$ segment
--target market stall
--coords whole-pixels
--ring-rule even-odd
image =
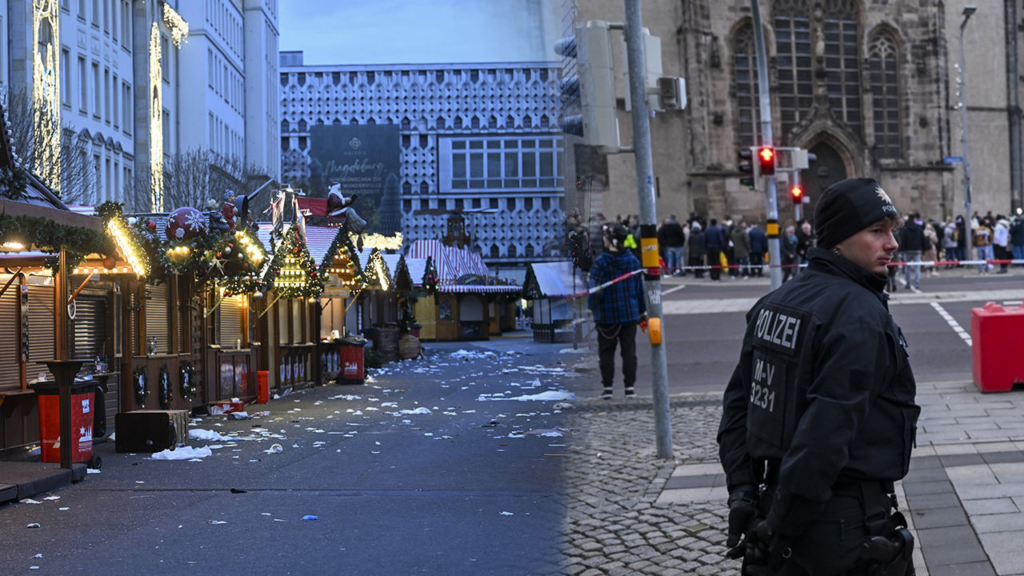
[[[586,298],[576,298],[576,294],[585,290],[585,283],[578,277],[574,278],[572,261],[533,263],[528,266],[523,288],[523,297],[533,303],[533,316],[532,321],[534,341],[546,343],[570,342],[582,340],[581,323],[577,320],[584,317]]]

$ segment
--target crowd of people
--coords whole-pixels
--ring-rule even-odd
[[[1024,260],[1024,217],[974,213],[971,220],[973,255],[967,255],[964,217],[960,216],[939,220],[925,220],[917,211],[903,216],[903,224],[896,233],[899,246],[897,261],[911,264],[890,269],[890,291],[898,290],[900,273],[907,287],[920,288],[922,275],[936,275],[939,269],[958,266],[950,263],[975,259],[979,261]],[[692,212],[684,222],[673,214],[663,220],[657,230],[659,250],[665,276],[689,275],[719,282],[722,278],[741,279],[763,276],[768,259],[768,236],[760,223],[728,219],[721,221]],[[816,245],[816,236],[810,220],[785,225],[780,238],[780,256],[784,282],[795,276],[808,261],[807,250]],[[601,230],[607,225],[621,224],[629,234],[625,245],[640,259],[639,217],[635,215],[620,216],[608,221],[599,213],[591,217],[589,234],[591,255],[594,259],[604,250]],[[987,262],[975,265],[981,274],[997,269],[996,274],[1008,273],[1008,263],[994,264]],[[935,261],[937,265],[921,265]]]

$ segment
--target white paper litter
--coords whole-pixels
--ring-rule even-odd
[[[212,455],[210,448],[206,446],[199,448],[194,448],[190,446],[184,446],[172,451],[167,449],[153,454],[151,459],[165,461],[185,460],[208,457]]]
[[[279,454],[283,452],[283,445],[274,443],[269,449],[263,451],[266,453],[271,454]]]
[[[220,441],[235,440],[235,438],[225,437],[214,431],[198,428],[189,430],[189,436],[191,440],[208,441]]]
[[[420,407],[413,410],[406,409],[395,412],[389,413],[395,416],[410,415],[429,415],[433,413],[428,408],[424,407]]]
[[[542,393],[531,395],[527,395],[515,397],[500,397],[500,395],[491,396],[489,395],[480,395],[477,401],[497,401],[501,400],[510,401],[543,401],[564,400],[575,399],[576,397],[574,393],[562,390],[556,391],[547,391]]]
[[[19,503],[30,504],[41,504],[42,502],[30,498],[26,498],[26,499],[19,500]]]

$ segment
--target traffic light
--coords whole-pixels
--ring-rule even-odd
[[[761,176],[775,176],[776,156],[774,148],[767,146],[763,146],[758,149],[758,159],[759,171]]]
[[[793,205],[800,205],[803,201],[805,192],[800,184],[794,184],[790,189],[790,195]]]
[[[753,148],[743,148],[737,151],[737,156],[738,162],[737,167],[739,171],[750,176],[740,178],[740,185],[748,188],[753,191],[756,187],[757,167],[753,162]]]
[[[559,85],[563,107],[561,125],[563,132],[583,137],[584,144],[615,150],[619,149],[619,139],[614,70],[611,47],[609,22],[593,20],[575,29],[574,36],[564,38],[555,44],[555,53],[563,57],[563,77]]]

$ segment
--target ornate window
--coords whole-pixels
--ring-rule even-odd
[[[774,17],[776,41],[780,112],[782,123],[783,140],[801,120],[804,114],[810,112],[813,102],[810,6],[808,0],[777,0],[774,6],[775,12]]]
[[[870,44],[868,60],[868,71],[870,80],[875,149],[878,158],[898,158],[902,156],[900,126],[900,109],[899,86],[897,68],[899,59],[897,44],[889,33],[881,32],[874,37]]]
[[[855,133],[861,134],[860,75],[858,53],[858,31],[856,6],[852,0],[829,0],[825,5],[823,24],[824,51],[827,76],[826,85],[833,114],[842,121]]]
[[[733,42],[733,67],[736,95],[737,135],[737,146],[741,147],[754,146],[760,144],[759,139],[759,109],[756,54],[752,24],[748,21],[736,32]]]

